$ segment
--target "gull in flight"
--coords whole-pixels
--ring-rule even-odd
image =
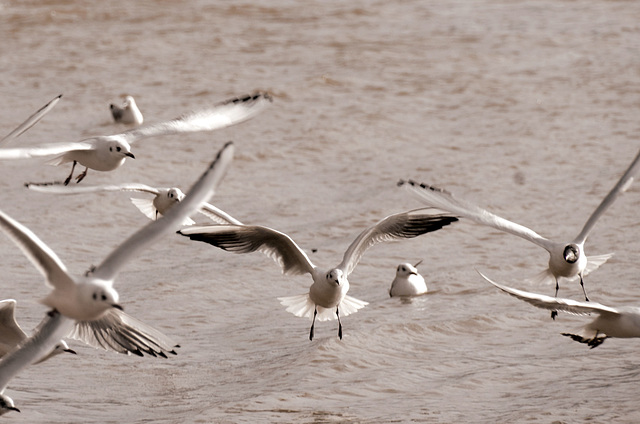
[[[15,349],[15,348],[26,340],[28,336],[18,324],[15,318],[15,309],[16,301],[13,299],[0,300],[0,359],[8,353]],[[65,352],[75,354],[76,352],[69,348],[68,344],[63,340],[59,340],[52,350],[37,362],[42,362],[54,356]]]
[[[155,220],[166,213],[170,207],[184,199],[185,195],[180,189],[175,187],[169,188],[157,188],[142,184],[136,183],[127,183],[116,185],[92,186],[62,186],[58,184],[28,183],[24,185],[31,190],[45,193],[62,194],[76,194],[100,192],[129,191],[147,193],[154,195],[153,199],[131,198],[132,203],[145,215],[149,218]],[[215,206],[208,203],[203,203],[198,211],[199,212],[218,224],[224,224],[243,225],[241,222]],[[182,223],[184,225],[192,225],[196,223],[188,216]]]
[[[62,93],[53,99],[41,108],[10,133],[0,140],[0,146],[5,145],[25,132],[37,123],[41,119],[58,103],[62,96]]]
[[[233,145],[230,141],[218,153],[216,158],[179,204],[174,207],[161,219],[151,222],[135,233],[112,252],[98,267],[94,267],[83,276],[76,279],[70,276],[58,256],[30,230],[0,211],[0,227],[18,246],[43,274],[52,291],[42,302],[51,308],[35,333],[16,349],[0,359],[0,414],[15,409],[13,401],[3,394],[9,380],[25,367],[37,361],[50,352],[61,339],[70,335],[91,345],[120,352],[141,354],[137,347],[150,354],[149,348],[162,348],[162,344],[168,340],[162,333],[123,313],[118,303],[118,294],[113,288],[113,283],[123,265],[140,251],[150,246],[163,235],[175,231],[183,220],[197,209],[199,205],[212,195],[224,175],[233,155]]]
[[[450,193],[444,190],[424,184],[420,184],[413,181],[400,181],[398,185],[403,186],[418,197],[426,204],[474,221],[487,226],[516,235],[530,241],[547,250],[550,256],[548,268],[538,276],[538,280],[555,280],[556,296],[559,288],[558,279],[562,277],[572,279],[579,277],[585,298],[588,301],[583,279],[584,275],[596,269],[610,258],[612,254],[587,257],[584,252],[584,243],[600,217],[622,193],[628,189],[638,171],[640,160],[639,152],[624,174],[591,215],[580,232],[572,241],[566,242],[552,241],[521,225],[505,219],[468,202],[456,198]]]
[[[68,184],[72,178],[75,167],[78,163],[85,167],[84,171],[75,177],[76,182],[80,182],[86,175],[89,169],[106,172],[114,170],[121,166],[127,158],[136,158],[131,151],[131,144],[141,139],[156,136],[216,130],[240,123],[253,117],[263,110],[273,99],[269,94],[262,92],[257,92],[253,94],[234,98],[217,104],[210,108],[185,114],[178,118],[149,125],[145,125],[114,135],[92,137],[75,143],[57,143],[36,147],[0,149],[0,159],[12,159],[53,156],[47,163],[58,166],[72,161],[71,174],[65,179],[64,185]]]
[[[577,334],[569,333],[562,333],[562,335],[570,337],[574,340],[594,348],[603,343],[606,338],[635,338],[640,337],[640,307],[625,306],[617,308],[607,306],[594,302],[584,302],[548,296],[524,291],[504,286],[497,283],[480,273],[483,278],[501,290],[538,308],[555,311],[559,310],[576,315],[589,315],[593,313],[598,315],[595,319],[583,327]]]
[[[288,235],[267,227],[251,225],[242,226],[230,225],[195,226],[181,229],[179,233],[193,240],[205,242],[234,253],[247,253],[259,251],[274,259],[280,266],[284,274],[297,275],[308,273],[312,276],[313,282],[307,294],[278,298],[288,311],[299,317],[309,317],[312,321],[309,338],[313,340],[315,320],[324,321],[338,318],[338,337],[342,339],[342,327],[339,316],[346,316],[364,307],[367,303],[347,295],[349,288],[348,277],[356,266],[364,253],[368,248],[380,242],[404,238],[411,238],[430,232],[435,231],[456,221],[455,217],[430,213],[423,209],[390,215],[362,232],[347,249],[341,263],[336,267],[325,271],[318,268],[312,263],[306,254]]]
[[[396,275],[389,290],[389,294],[391,297],[395,297],[418,296],[427,293],[427,286],[422,275],[419,274],[417,267],[422,261],[420,261],[414,265],[407,263],[402,263],[397,266]]]
[[[143,122],[143,116],[136,103],[132,96],[126,96],[124,101],[121,107],[114,104],[110,104],[110,108],[114,121],[118,123],[129,124],[141,125]]]

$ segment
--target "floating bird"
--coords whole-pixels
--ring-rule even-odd
[[[423,277],[423,276],[418,273],[417,266],[423,261],[420,261],[414,265],[407,263],[402,263],[398,265],[395,277],[390,288],[389,293],[391,297],[410,296],[418,296],[427,293],[427,286]]]
[[[573,280],[578,276],[586,300],[588,301],[583,278],[587,274],[596,269],[610,258],[612,254],[587,257],[584,251],[584,243],[600,217],[622,193],[628,189],[638,171],[640,162],[639,152],[628,168],[617,183],[602,201],[586,222],[580,233],[571,242],[557,242],[545,238],[528,228],[500,217],[468,202],[456,198],[450,193],[444,190],[424,184],[420,184],[413,181],[400,181],[398,185],[406,187],[409,191],[416,195],[426,204],[474,221],[518,236],[530,241],[547,250],[550,256],[548,268],[536,277],[540,281],[555,280],[556,296],[559,288],[558,279],[562,277]],[[569,222],[574,221],[572,216]]]
[[[110,108],[114,121],[118,123],[128,124],[132,124],[141,125],[143,122],[143,116],[136,103],[132,96],[126,96],[124,101],[121,107],[110,103]]]
[[[0,141],[0,146],[5,145],[25,132],[37,123],[41,119],[58,103],[62,96],[62,93],[53,99],[48,103],[33,114],[19,126],[1,140]]]
[[[294,275],[308,273],[312,276],[313,282],[308,293],[295,296],[278,298],[288,311],[299,317],[309,317],[312,321],[309,337],[311,341],[314,336],[314,326],[316,318],[320,321],[338,319],[338,337],[342,339],[342,327],[339,316],[346,316],[364,307],[368,303],[347,295],[349,288],[348,277],[356,266],[364,253],[368,248],[380,242],[404,238],[411,238],[437,230],[458,220],[454,217],[429,213],[423,209],[390,215],[362,232],[347,249],[341,262],[337,267],[324,271],[316,267],[301,248],[286,234],[267,227],[251,225],[244,226],[228,225],[195,226],[181,229],[179,233],[193,240],[205,242],[234,253],[246,253],[260,251],[272,258],[280,265],[284,274]]]
[[[106,172],[114,170],[121,166],[127,158],[136,158],[131,151],[131,144],[141,139],[150,137],[183,133],[216,130],[240,123],[253,117],[264,109],[273,99],[268,93],[257,92],[250,95],[234,98],[218,104],[210,108],[185,114],[178,118],[154,124],[141,126],[115,135],[93,137],[74,143],[57,143],[37,147],[0,149],[0,159],[11,159],[53,156],[47,163],[58,166],[72,161],[71,174],[65,179],[64,185],[68,184],[72,178],[75,167],[78,163],[85,167],[84,171],[75,177],[77,183],[82,181],[86,175],[89,169]]]
[[[157,188],[142,184],[136,183],[127,183],[116,185],[92,186],[62,186],[58,184],[48,184],[28,183],[24,185],[31,190],[45,193],[60,194],[77,194],[98,192],[131,191],[154,194],[153,199],[131,198],[132,203],[144,214],[150,219],[155,220],[166,213],[170,207],[179,202],[184,198],[185,194],[177,187],[167,188]],[[197,211],[206,216],[213,221],[220,224],[226,224],[243,225],[241,222],[220,209],[208,203],[203,203]],[[183,225],[192,225],[196,222],[189,217],[184,220]]]
[[[15,317],[15,309],[16,301],[13,299],[0,300],[0,358],[4,356],[26,340],[28,336],[17,323]],[[51,351],[37,362],[42,362],[54,356],[65,352],[75,354],[76,352],[69,348],[68,344],[64,340],[60,340]]]
[[[479,274],[486,280],[501,290],[538,308],[556,311],[560,310],[575,315],[588,315],[594,313],[599,315],[593,321],[583,327],[577,334],[569,333],[562,333],[562,335],[570,337],[574,340],[594,348],[603,343],[606,338],[635,338],[640,337],[640,308],[628,306],[614,308],[594,302],[583,302],[532,293],[504,286],[493,281],[484,275]]]

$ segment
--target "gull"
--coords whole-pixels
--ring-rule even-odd
[[[24,185],[31,190],[45,193],[60,194],[78,194],[98,192],[131,191],[135,192],[148,193],[154,195],[153,199],[131,198],[132,203],[146,216],[154,221],[166,213],[172,206],[184,199],[185,195],[178,187],[164,188],[158,188],[138,183],[125,183],[117,185],[91,186],[61,186],[57,184],[28,183]],[[215,206],[208,203],[203,203],[199,208],[198,212],[206,216],[213,221],[220,224],[226,224],[243,225],[240,221]],[[189,217],[186,217],[182,224],[185,225],[192,225],[196,222]]]
[[[28,336],[18,324],[15,318],[15,310],[16,300],[12,299],[0,300],[0,358],[4,356],[26,340]],[[65,352],[75,354],[76,352],[69,348],[68,344],[63,340],[59,340],[52,350],[37,362],[42,362],[54,356]]]
[[[594,320],[583,327],[577,334],[569,333],[562,333],[562,335],[570,337],[574,340],[594,348],[603,343],[606,338],[635,338],[640,337],[640,307],[625,306],[617,308],[610,307],[594,302],[584,302],[548,296],[524,291],[504,286],[497,283],[480,273],[483,278],[501,290],[538,308],[555,311],[559,310],[576,315],[589,315],[594,313],[598,315]]]
[[[420,261],[414,265],[407,263],[402,263],[397,266],[396,274],[389,291],[389,295],[392,297],[405,296],[418,296],[427,293],[427,286],[423,277],[423,276],[418,273],[417,266],[423,261]]]
[[[268,227],[251,225],[223,225],[195,226],[181,229],[179,233],[193,240],[205,242],[234,253],[246,253],[260,251],[275,260],[281,267],[283,274],[296,275],[308,273],[312,276],[313,282],[307,294],[279,298],[282,305],[287,306],[287,311],[297,316],[310,318],[312,322],[308,339],[313,340],[315,320],[324,321],[338,318],[338,337],[342,339],[342,327],[339,316],[346,316],[364,307],[368,303],[347,295],[349,288],[348,278],[367,249],[380,242],[404,238],[411,238],[437,230],[458,220],[452,216],[429,214],[423,209],[390,215],[362,232],[347,249],[340,264],[336,267],[325,271],[318,268],[311,262],[307,255],[288,235]]]
[[[601,216],[621,194],[629,188],[639,167],[640,161],[640,153],[638,153],[630,165],[619,180],[587,220],[581,231],[572,241],[566,242],[551,241],[526,227],[503,218],[496,215],[468,202],[455,198],[452,194],[444,190],[424,184],[420,184],[413,181],[400,181],[398,185],[406,187],[409,191],[416,195],[426,204],[474,221],[515,235],[530,241],[547,250],[550,256],[548,269],[538,275],[539,281],[555,280],[555,295],[557,296],[559,286],[558,279],[562,277],[572,280],[578,277],[586,300],[589,300],[585,290],[583,276],[596,269],[613,255],[609,254],[587,257],[584,251],[584,244],[588,236]]]
[[[209,108],[185,114],[178,118],[153,124],[145,125],[114,135],[91,137],[78,142],[70,143],[55,143],[41,146],[24,148],[8,148],[0,149],[0,159],[12,159],[54,156],[46,162],[56,166],[72,162],[71,174],[64,180],[64,185],[68,185],[72,178],[75,167],[78,163],[85,167],[84,171],[75,177],[77,183],[83,180],[89,169],[105,172],[114,170],[121,166],[127,158],[136,158],[131,151],[131,144],[141,139],[156,136],[216,130],[240,123],[253,117],[263,110],[273,99],[268,93],[257,92],[250,95],[238,97],[219,103]]]
[[[33,114],[26,120],[20,125],[10,133],[0,140],[0,146],[5,145],[25,132],[33,126],[57,104],[63,95],[61,93]]]
[[[152,343],[165,341],[166,336],[124,313],[118,303],[118,294],[113,288],[113,283],[123,265],[140,251],[154,243],[161,236],[176,230],[185,217],[194,212],[200,204],[213,194],[233,157],[233,144],[229,141],[218,153],[216,158],[179,204],[174,207],[161,219],[149,223],[122,243],[97,267],[93,267],[82,277],[75,279],[69,275],[64,265],[55,253],[30,230],[0,211],[0,227],[43,274],[52,291],[42,302],[51,308],[35,333],[16,349],[0,360],[0,414],[16,409],[12,399],[3,394],[8,382],[25,367],[35,362],[52,350],[59,340],[70,335],[91,345],[121,352],[128,352],[138,346],[143,349],[157,347]]]
[[[141,125],[143,122],[143,116],[138,107],[133,97],[128,95],[125,99],[121,107],[110,103],[110,109],[115,122],[119,123],[128,124],[132,124]]]

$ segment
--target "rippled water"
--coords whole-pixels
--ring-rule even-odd
[[[132,94],[149,122],[172,118],[185,111],[257,89],[268,90],[276,97],[271,108],[251,122],[217,132],[145,140],[134,146],[135,159],[111,174],[90,173],[82,185],[127,182],[188,188],[226,140],[235,140],[238,154],[213,203],[245,222],[267,225],[290,234],[323,268],[335,265],[358,232],[386,215],[421,205],[394,184],[401,178],[412,178],[440,186],[552,238],[572,238],[638,151],[640,91],[640,4],[629,1],[406,1],[298,2],[283,0],[246,2],[168,1],[102,2],[0,1],[0,134],[6,134],[43,103],[61,92],[65,95],[54,111],[15,143],[25,145],[70,141],[123,129],[111,122],[108,105]],[[351,295],[371,304],[343,320],[345,339],[337,340],[335,322],[318,323],[314,342],[307,340],[309,322],[288,314],[275,298],[307,291],[309,276],[287,277],[264,255],[235,255],[177,237],[169,237],[126,267],[116,284],[126,311],[179,340],[179,355],[166,360],[120,356],[72,343],[79,357],[60,357],[22,372],[6,390],[24,412],[5,416],[13,422],[214,422],[218,423],[451,422],[638,422],[639,341],[612,339],[593,351],[560,335],[589,319],[562,315],[557,319],[496,291],[477,275],[475,268],[504,283],[551,295],[552,286],[534,287],[521,282],[546,267],[547,253],[521,239],[461,221],[435,234],[371,248],[351,276]],[[61,197],[26,191],[23,182],[62,180],[69,169],[44,166],[41,160],[3,161],[0,208],[29,227],[56,251],[74,274],[83,272],[146,222],[122,193]],[[587,244],[588,254],[617,253],[606,265],[585,280],[591,298],[606,304],[639,304],[637,280],[640,190],[636,185],[603,216]],[[2,297],[18,299],[18,318],[25,329],[33,328],[46,310],[37,302],[47,291],[39,274],[7,238],[0,240]],[[387,296],[397,263],[420,261],[431,293],[408,303]],[[580,285],[564,283],[559,295],[580,299]]]

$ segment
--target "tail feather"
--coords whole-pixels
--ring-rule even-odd
[[[337,319],[336,308],[325,308],[321,306],[316,306],[307,294],[278,298],[281,304],[287,307],[286,311],[291,313],[299,317],[307,317],[313,320],[314,311],[317,310],[316,321],[325,321]],[[346,295],[338,307],[341,317],[349,315],[364,307],[369,303]]]

